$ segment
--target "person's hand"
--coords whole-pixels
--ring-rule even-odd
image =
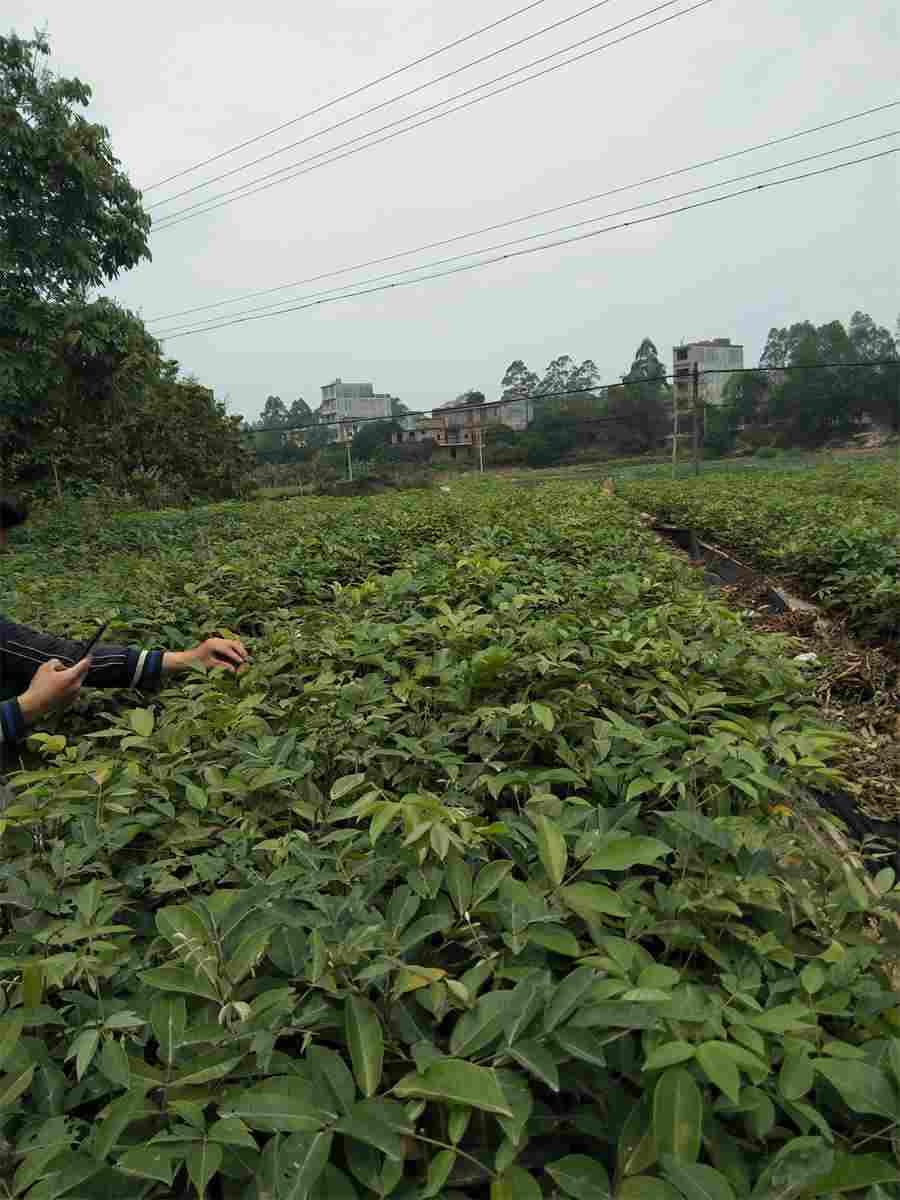
[[[180,652],[165,652],[163,659],[163,670],[167,672],[184,671],[197,664],[205,668],[221,667],[233,673],[249,661],[249,653],[240,641],[214,637],[207,639],[191,650]]]
[[[75,701],[92,662],[88,656],[71,667],[63,667],[59,660],[53,659],[43,664],[35,673],[26,692],[17,698],[25,721],[31,723],[52,710],[68,707]]]

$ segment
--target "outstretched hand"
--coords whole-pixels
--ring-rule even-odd
[[[52,710],[69,707],[76,699],[91,665],[91,659],[87,657],[70,667],[66,667],[56,658],[42,664],[34,674],[26,691],[17,698],[25,722],[32,723]]]
[[[237,672],[241,666],[249,662],[249,653],[239,640],[214,637],[205,640],[191,650],[180,652],[165,652],[163,659],[163,668],[167,673],[187,670],[196,664],[206,669],[221,667],[233,673]]]

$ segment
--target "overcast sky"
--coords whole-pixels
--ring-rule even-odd
[[[153,259],[113,284],[111,294],[148,319],[390,254],[635,181],[896,99],[899,36],[897,0],[716,0],[697,11],[464,111],[152,237]],[[445,279],[171,341],[165,348],[236,411],[254,419],[269,393],[319,404],[319,387],[334,378],[371,381],[418,410],[476,386],[495,399],[505,366],[517,357],[538,371],[559,354],[594,358],[607,382],[626,370],[641,338],[651,336],[668,364],[673,342],[725,335],[745,346],[745,364],[756,364],[769,327],[807,318],[820,323],[862,309],[893,329],[899,311],[898,156],[894,156]],[[2,23],[23,34],[44,25],[53,43],[53,69],[82,78],[94,88],[91,116],[109,126],[114,151],[141,188],[302,113],[522,6],[526,0],[342,0],[313,4],[156,0],[153,5],[112,5],[106,0],[7,0]],[[326,148],[639,14],[660,0],[611,0],[595,12],[372,116],[159,210],[159,215]],[[587,6],[588,0],[545,0],[526,14],[410,72],[170,185],[147,192],[147,204],[305,136]],[[900,127],[899,108],[808,138],[419,257],[422,262],[712,183]],[[900,144],[895,138],[791,170],[791,174]],[[682,0],[630,30],[694,3]],[[369,279],[391,265],[355,275]]]

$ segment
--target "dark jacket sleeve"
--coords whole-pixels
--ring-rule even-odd
[[[54,658],[69,667],[83,657],[84,643],[47,634],[11,622],[0,616],[0,685],[4,691],[22,692],[26,689],[33,675],[42,664]],[[100,642],[92,650],[92,666],[85,679],[85,686],[107,688],[133,687],[148,690],[157,686],[161,678],[163,651],[142,649]],[[17,701],[13,699],[0,704],[0,742],[14,742],[24,736],[25,726]]]

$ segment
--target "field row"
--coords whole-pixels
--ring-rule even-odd
[[[96,693],[34,738],[12,780],[17,800],[1,819],[5,905],[0,954],[3,1131],[16,1172],[13,1194],[50,1200],[68,1190],[109,1200],[211,1193],[225,1200],[489,1199],[605,1196],[635,1200],[771,1195],[789,1179],[800,1197],[900,1180],[890,1158],[890,1124],[900,1118],[899,1008],[887,974],[899,902],[890,870],[869,890],[813,836],[806,797],[835,783],[841,738],[818,719],[805,678],[777,639],[758,636],[705,595],[693,572],[662,551],[626,503],[576,483],[527,490],[476,483],[365,501],[306,500],[116,518],[91,530],[83,512],[23,535],[4,577],[0,608],[76,635],[115,612],[111,635],[184,646],[213,631],[242,635],[254,660],[238,677],[199,674],[150,698]]]
[[[654,514],[661,521],[690,527],[759,567],[788,578],[829,607],[847,614],[853,628],[865,634],[891,638],[900,632],[900,474],[895,463],[886,462],[862,468],[822,467],[803,472],[773,471],[742,475],[710,475],[694,480],[626,482],[621,485],[621,493],[634,504]]]

